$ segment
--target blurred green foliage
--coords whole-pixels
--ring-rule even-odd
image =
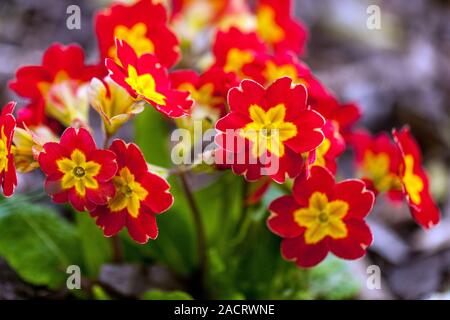
[[[159,290],[149,290],[143,294],[141,299],[144,300],[192,300],[193,298],[187,293],[180,291],[168,291],[170,292]]]
[[[75,213],[76,228],[79,239],[79,244],[86,270],[87,276],[94,278],[98,277],[102,265],[112,260],[112,247],[108,238],[104,237],[102,230],[95,224],[95,220],[90,217],[88,213],[82,212],[84,213]]]
[[[82,263],[77,233],[74,226],[60,217],[55,211],[48,207],[29,203],[19,197],[14,199],[4,200],[0,205],[0,253],[24,280],[35,285],[45,285],[51,288],[60,288],[65,282],[67,277],[66,268],[71,264],[81,265]]]

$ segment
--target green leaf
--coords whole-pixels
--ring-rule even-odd
[[[27,203],[17,198],[3,201],[0,206],[0,253],[24,280],[34,285],[45,285],[55,289],[62,286],[67,278],[66,270],[69,265],[80,265],[81,261],[78,238],[74,227],[58,215],[55,211],[48,207]]]
[[[158,112],[150,105],[146,105],[144,112],[143,112],[136,117],[135,126],[135,140],[143,152],[147,160],[150,164],[165,167],[171,167],[172,165],[169,148],[170,144],[170,137],[168,124],[166,118]]]
[[[110,243],[110,239],[105,237],[101,229],[95,224],[95,220],[88,215],[90,214],[83,212],[84,213],[75,212],[76,225],[76,229],[80,243],[81,250],[85,268],[88,276],[94,278],[98,276],[101,266],[104,264],[112,261],[112,248]]]
[[[225,300],[244,300],[245,296],[241,293],[237,291],[237,287],[235,282],[233,278],[233,272],[230,272],[230,268],[226,266],[228,265],[233,257],[227,257],[227,261],[224,261],[219,252],[215,249],[211,249],[208,256],[209,264],[209,289],[212,294],[214,299]]]
[[[279,272],[280,266],[283,262],[280,253],[280,240],[267,229],[264,221],[251,222],[246,239],[240,245],[236,247],[234,252],[235,260],[229,259],[234,263],[229,267],[234,273],[234,280],[239,292],[242,292],[248,299],[268,299],[272,298],[271,288],[275,275]]]
[[[182,291],[170,291],[170,292],[159,290],[152,290],[145,292],[142,297],[142,300],[193,300],[192,296],[189,295],[189,294]]]
[[[112,299],[102,287],[98,285],[94,285],[92,288],[92,294],[94,299],[97,300],[112,300]]]
[[[231,239],[236,231],[236,224],[239,219],[242,212],[242,178],[234,175],[230,171],[214,177],[212,183],[197,191],[194,196],[197,203],[203,219],[209,244],[217,248],[221,251],[228,247]]]

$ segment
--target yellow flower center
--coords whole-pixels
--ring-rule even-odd
[[[155,80],[151,74],[138,75],[136,69],[132,65],[128,65],[128,76],[124,81],[131,86],[135,90],[137,94],[155,102],[157,104],[162,106],[166,105],[166,97],[162,94],[156,91],[156,85]]]
[[[53,82],[48,82],[44,81],[38,82],[37,86],[39,90],[44,97],[46,97],[48,93],[51,89],[54,84],[60,84],[69,80],[70,80],[70,78],[66,71],[62,70],[58,71],[54,78]]]
[[[191,83],[184,83],[179,86],[178,90],[185,91],[191,93],[191,98],[195,101],[197,105],[208,106],[213,106],[225,102],[224,98],[220,96],[214,96],[214,84],[210,83],[205,84],[198,89],[194,87]]]
[[[265,41],[269,43],[275,43],[281,41],[285,35],[283,30],[275,21],[275,13],[273,9],[269,6],[263,5],[265,6],[261,6],[257,13],[257,32],[260,37]]]
[[[153,43],[147,36],[147,26],[143,23],[140,22],[129,28],[125,26],[121,25],[116,26],[114,30],[114,36],[118,39],[123,40],[129,44],[133,49],[136,53],[138,57],[144,54],[148,53],[153,54],[155,51],[155,47]],[[117,50],[114,44],[108,51],[108,56],[114,59],[116,63],[120,63],[117,57]]]
[[[297,135],[297,128],[292,122],[285,122],[286,109],[283,103],[271,108],[267,112],[258,105],[251,105],[249,109],[250,117],[253,121],[245,126],[240,133],[242,137],[246,138],[254,143],[252,149],[253,157],[260,157],[267,149],[270,153],[282,158],[286,150],[285,149],[283,142],[289,140]]]
[[[74,187],[78,195],[85,196],[86,188],[93,189],[98,189],[98,182],[94,178],[99,172],[101,168],[101,165],[93,161],[86,161],[86,157],[82,151],[75,149],[71,154],[71,158],[62,158],[56,162],[59,170],[64,174],[61,183],[61,187],[65,190]]]
[[[309,207],[300,209],[294,212],[294,219],[299,226],[306,228],[305,235],[305,242],[308,244],[316,244],[326,237],[329,236],[334,239],[341,239],[346,237],[348,233],[347,228],[343,220],[349,210],[349,206],[347,202],[340,200],[336,200],[329,202],[327,197],[324,193],[316,192],[312,194],[309,200]]]
[[[8,157],[7,138],[4,132],[4,127],[1,128],[0,148],[0,173],[5,172],[7,172],[8,168]]]
[[[278,79],[286,76],[291,78],[294,84],[302,84],[306,86],[308,85],[304,79],[298,77],[298,73],[296,68],[292,65],[288,64],[282,65],[278,65],[271,61],[267,61],[265,69],[263,73],[264,77],[267,79],[267,83],[271,83]]]
[[[254,58],[252,52],[248,50],[241,50],[237,48],[233,48],[228,51],[227,56],[226,63],[224,67],[224,71],[227,72],[234,72],[241,76],[242,74],[242,70],[241,70],[243,66],[253,61]]]
[[[331,143],[329,139],[324,139],[324,140],[320,146],[316,149],[316,157],[315,161],[313,165],[322,166],[320,167],[325,167],[326,163],[325,156],[329,150],[331,146]]]
[[[405,162],[405,170],[403,178],[404,185],[409,196],[412,202],[418,206],[421,202],[421,197],[420,193],[424,190],[424,185],[423,181],[419,176],[414,174],[414,159],[412,155],[406,155],[404,162]]]
[[[394,174],[390,172],[390,159],[387,153],[383,153],[375,154],[371,151],[367,151],[364,156],[362,169],[363,171],[363,175],[368,178],[372,181],[377,191],[381,192],[385,192],[394,189],[401,189],[400,185],[399,178]]]
[[[134,176],[126,166],[120,170],[119,175],[114,177],[113,180],[116,189],[116,193],[113,199],[110,201],[109,206],[112,212],[117,212],[126,209],[131,216],[135,218],[139,215],[140,206],[141,206],[140,202],[144,200],[148,196],[148,191],[142,187],[140,183],[136,181]]]

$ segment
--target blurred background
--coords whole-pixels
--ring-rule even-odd
[[[380,201],[369,219],[376,239],[365,259],[346,264],[359,288],[355,297],[363,299],[378,298],[415,299],[419,298],[450,299],[450,196],[449,192],[450,142],[450,1],[444,0],[338,0],[294,0],[297,14],[311,30],[306,61],[319,78],[344,101],[355,101],[363,108],[364,116],[361,125],[365,125],[374,133],[409,123],[413,133],[423,149],[425,165],[431,177],[432,191],[442,210],[442,223],[433,230],[426,232],[417,227],[410,218],[408,209],[402,206],[395,208]],[[97,49],[92,23],[95,10],[107,5],[109,1],[79,0],[1,0],[0,8],[0,105],[15,98],[20,106],[24,104],[8,90],[7,82],[12,79],[17,68],[26,64],[40,64],[42,53],[53,42],[71,43],[76,42],[83,46],[91,63],[97,61]],[[47,289],[34,287],[22,281],[0,257],[0,299],[44,297]],[[72,3],[81,7],[82,25],[81,30],[67,30],[66,25],[66,9]],[[366,267],[374,264],[380,266],[382,277],[382,290],[368,290],[366,284]],[[367,9],[371,4],[381,7],[381,29],[369,30],[366,25],[368,17]],[[351,168],[351,156],[343,156],[342,163],[344,168]],[[32,185],[26,184],[23,189],[33,189]]]

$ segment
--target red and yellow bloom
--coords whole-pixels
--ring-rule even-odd
[[[402,187],[399,175],[399,171],[401,162],[401,156],[398,149],[387,134],[383,133],[373,137],[368,133],[364,131],[359,131],[352,134],[352,143],[354,148],[356,164],[359,172],[359,176],[365,181],[368,187],[376,194],[386,192],[398,192],[402,190]]]
[[[233,26],[244,32],[256,32],[259,38],[265,42],[273,51],[283,52],[288,51],[292,51],[298,54],[302,54],[305,48],[307,37],[307,31],[303,25],[292,17],[292,4],[290,0],[258,0],[255,12],[250,11],[249,2],[245,0],[228,1],[227,5],[222,12],[217,24],[220,30],[226,31]]]
[[[139,57],[144,54],[154,54],[163,66],[168,67],[173,67],[180,57],[177,36],[167,27],[167,15],[165,7],[160,3],[150,0],[140,0],[130,5],[122,4],[114,4],[110,7],[98,13],[95,22],[95,26],[101,54],[102,58],[111,58],[120,63],[117,54],[115,44],[115,38],[126,41],[133,49]]]
[[[231,112],[217,122],[216,127],[219,133],[216,139],[220,149],[235,155],[231,168],[237,174],[244,174],[247,180],[254,181],[264,175],[268,175],[277,182],[284,183],[286,176],[295,177],[301,173],[303,159],[301,154],[315,149],[324,141],[324,136],[321,130],[324,124],[324,119],[316,112],[309,109],[306,104],[307,94],[304,85],[293,85],[291,78],[280,78],[266,89],[256,82],[244,79],[239,88],[230,89],[228,100]],[[267,160],[270,161],[271,168],[270,172],[264,172],[268,165]],[[237,140],[233,145],[228,142]]]
[[[310,164],[310,166],[319,166],[327,168],[331,172],[335,174],[337,170],[337,166],[336,161],[339,156],[345,151],[346,144],[343,138],[340,134],[338,130],[336,125],[331,121],[327,121],[324,127],[323,126],[323,131],[325,138],[324,140],[316,150],[308,154],[308,161]]]
[[[222,68],[226,72],[234,72],[242,79],[246,78],[242,70],[245,65],[251,63],[255,60],[257,53],[263,53],[267,51],[267,49],[263,42],[260,40],[255,32],[243,32],[238,29],[233,27],[227,31],[218,31],[216,37],[212,50],[215,58],[214,66]]]
[[[353,125],[360,119],[362,114],[360,109],[358,105],[354,103],[349,103],[341,104],[332,94],[328,93],[324,95],[311,96],[308,102],[311,106],[313,110],[315,110],[325,117],[325,119],[332,121],[337,125],[339,131],[347,142],[351,134]]]
[[[147,164],[139,148],[134,144],[126,144],[121,140],[115,140],[109,149],[117,155],[118,168],[117,173],[113,179],[115,190],[115,196],[105,205],[99,206],[91,212],[91,215],[96,218],[96,223],[103,229],[105,236],[111,236],[117,234],[122,228],[126,226],[131,237],[138,243],[145,243],[150,239],[156,239],[158,232],[156,221],[156,215],[162,213],[170,208],[173,203],[173,198],[169,191],[170,185],[161,177],[149,171]]]
[[[197,42],[196,40],[202,37],[206,37],[213,27],[215,22],[220,21],[227,8],[227,4],[231,2],[228,0],[202,0],[198,1],[186,0],[173,0],[171,4],[171,24],[182,42],[184,44],[190,45]]]
[[[138,55],[129,44],[122,40],[116,40],[117,52],[120,65],[111,59],[106,59],[106,65],[109,70],[111,78],[118,84],[127,90],[130,95],[137,100],[144,100],[151,104],[159,111],[167,116],[175,118],[187,115],[192,103],[189,99],[189,93],[173,89],[170,82],[167,71],[159,62],[156,56],[151,54]]]
[[[291,78],[295,84],[302,84],[307,88],[308,94],[308,104],[314,110],[320,113],[325,119],[333,122],[343,136],[347,137],[352,125],[360,118],[361,112],[358,106],[354,104],[340,104],[336,98],[329,91],[314,75],[306,64],[301,61],[294,55],[290,52],[277,52],[273,55],[261,53],[255,54],[253,61],[242,66],[242,74],[249,78],[267,86],[280,77],[287,76]]]
[[[239,84],[238,80],[235,74],[231,72],[225,72],[220,68],[211,68],[200,75],[190,70],[181,70],[171,73],[170,77],[172,84],[176,89],[189,92],[194,104],[192,107],[188,118],[180,119],[185,121],[198,120],[204,122],[204,127],[208,128],[213,127],[217,120],[226,114],[226,102],[228,91]]]
[[[107,203],[108,199],[114,195],[114,188],[111,179],[116,174],[117,168],[116,157],[114,153],[108,150],[103,150],[97,149],[95,142],[89,132],[85,129],[68,128],[64,131],[59,142],[49,142],[44,145],[44,150],[40,153],[38,158],[41,169],[46,176],[45,186],[47,191],[51,196],[54,202],[59,203],[69,202],[77,211],[92,210],[98,205],[103,205]]]
[[[374,202],[374,196],[372,192],[367,190],[363,181],[357,180],[348,180],[336,183],[329,170],[316,166],[311,169],[311,174],[309,178],[296,178],[292,195],[279,198],[272,202],[269,208],[272,214],[269,218],[267,223],[270,230],[282,238],[281,251],[284,258],[295,262],[299,267],[312,267],[321,262],[329,252],[343,259],[357,259],[365,255],[366,249],[372,242],[372,234],[364,219],[372,209]]]
[[[283,51],[290,50],[299,54],[303,53],[307,38],[307,31],[301,23],[293,18],[291,14],[292,8],[290,0],[285,0],[281,1],[277,0],[259,0],[258,6],[256,10],[257,24],[257,30],[258,36],[273,47],[277,51]]]
[[[113,136],[121,127],[126,122],[135,115],[143,111],[144,107],[144,103],[137,102],[130,96],[126,90],[117,84],[109,77],[106,77],[102,80],[95,78],[91,81],[89,89],[89,100],[91,105],[100,115],[103,121],[103,127],[106,134],[109,137]]]
[[[57,141],[58,139],[52,131],[51,129],[44,125],[39,125],[30,130],[27,126],[25,129],[19,127],[15,129],[13,137],[13,143],[12,150],[14,157],[14,161],[17,172],[26,173],[38,168],[39,168],[38,158],[40,153],[43,149],[43,145],[48,142]]]
[[[274,55],[264,54],[258,54],[253,62],[244,66],[243,69],[244,74],[254,80],[265,85],[269,85],[279,78],[285,76],[287,76],[291,78],[295,84],[302,84],[307,87],[309,96],[310,99],[317,96],[321,96],[327,94],[325,88],[316,80],[308,67],[303,63],[291,52],[284,51],[286,52],[278,52]]]
[[[88,103],[86,86],[93,77],[103,74],[103,68],[96,65],[86,65],[84,61],[84,53],[82,48],[76,45],[64,46],[60,44],[54,44],[45,51],[41,66],[26,66],[19,69],[16,73],[16,79],[10,83],[10,88],[20,96],[30,99],[30,104],[18,112],[18,123],[33,126],[43,123],[48,124],[55,120],[68,127],[75,121],[87,122],[89,104]]]
[[[2,186],[3,194],[8,197],[12,195],[17,184],[17,180],[16,171],[14,163],[14,158],[12,150],[12,141],[16,125],[16,121],[13,113],[16,103],[14,102],[10,102],[2,108],[0,118],[0,181]]]
[[[433,199],[430,192],[428,178],[426,173],[422,166],[422,157],[420,149],[407,127],[399,131],[395,130],[393,132],[394,139],[401,153],[402,161],[399,174],[403,186],[403,190],[405,195],[413,217],[420,225],[427,229],[432,227],[439,223],[440,219],[440,211]]]

